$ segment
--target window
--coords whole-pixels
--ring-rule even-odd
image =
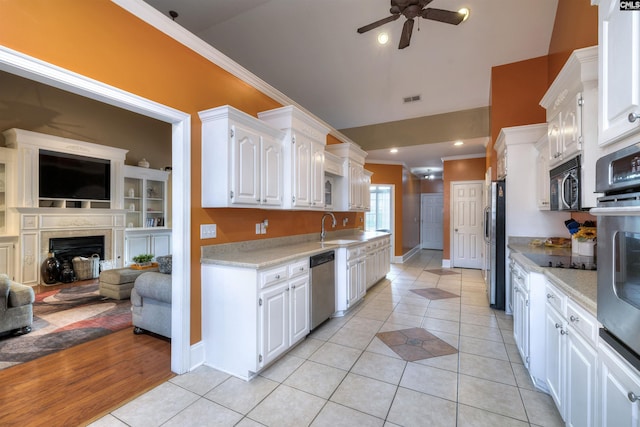
[[[392,187],[383,185],[372,185],[370,188],[370,198],[371,202],[370,207],[370,211],[365,214],[365,227],[366,231],[371,231],[382,230],[391,232],[392,228],[391,223],[392,213],[391,209],[392,205],[391,201]]]

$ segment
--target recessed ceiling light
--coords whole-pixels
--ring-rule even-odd
[[[398,152],[398,149],[396,148],[392,148],[391,150],[390,148],[390,153],[393,153],[394,154]]]
[[[462,8],[458,10],[458,13],[464,16],[462,22],[466,21],[468,19],[470,12],[471,11],[467,8]]]
[[[377,37],[377,40],[380,45],[384,45],[388,43],[389,39],[389,37],[388,33],[384,32],[380,33],[379,33]]]
[[[464,145],[463,141],[457,141],[453,144],[456,146],[459,146]]]

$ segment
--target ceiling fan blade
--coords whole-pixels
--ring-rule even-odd
[[[357,29],[357,32],[361,34],[365,32],[369,31],[387,23],[390,22],[397,20],[400,16],[400,14],[395,14],[388,17],[369,24]]]
[[[421,16],[426,19],[437,21],[454,25],[460,24],[464,20],[464,15],[458,12],[440,9],[428,8],[422,10]]]
[[[400,49],[404,49],[405,47],[409,46],[413,28],[414,24],[414,20],[412,19],[407,19],[403,27],[401,36],[398,48]]]

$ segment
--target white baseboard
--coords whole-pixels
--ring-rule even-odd
[[[190,366],[189,371],[192,371],[198,367],[204,364],[205,356],[205,347],[203,341],[200,341],[190,347]]]
[[[442,268],[451,268],[451,260],[447,259],[443,259],[442,262]]]
[[[420,246],[416,246],[408,252],[404,254],[401,256],[395,256],[392,258],[392,262],[401,264],[407,261],[412,257],[418,253],[419,253],[421,249]]]

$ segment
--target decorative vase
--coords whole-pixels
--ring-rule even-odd
[[[70,261],[66,260],[62,262],[62,270],[60,273],[60,281],[64,283],[69,283],[73,282],[75,278],[74,276],[74,272],[71,265]]]
[[[138,162],[138,166],[145,168],[149,168],[150,165],[148,161],[144,158]]]
[[[41,274],[42,280],[46,285],[55,284],[58,280],[60,273],[60,263],[55,257],[53,252],[49,252],[48,256],[42,264],[41,269]]]

